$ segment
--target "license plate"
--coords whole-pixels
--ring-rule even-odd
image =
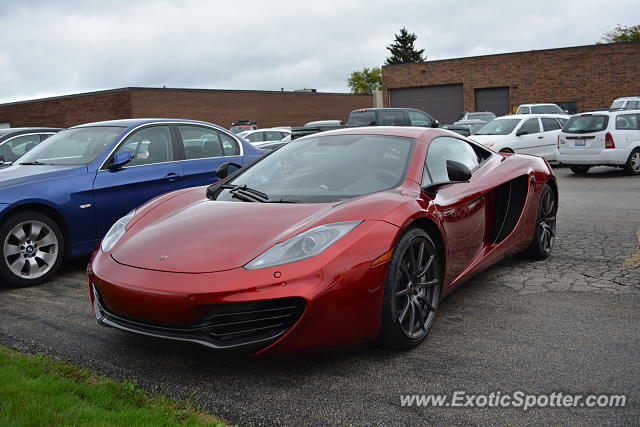
[[[584,140],[576,140],[574,146],[577,147],[585,147],[586,145],[586,140],[582,139]]]

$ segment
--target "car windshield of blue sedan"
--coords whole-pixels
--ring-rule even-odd
[[[229,182],[227,188],[218,195],[217,200],[233,200],[256,201],[253,196],[237,192],[237,187],[244,186],[262,193],[267,196],[264,202],[285,202],[314,203],[338,201],[386,190],[399,186],[405,178],[414,145],[414,139],[402,137],[358,134],[360,135],[336,135],[311,137],[293,141],[263,159]]]
[[[54,165],[87,165],[96,160],[124,129],[124,127],[106,126],[72,128],[60,132],[52,136],[19,159],[19,164],[37,165],[41,164]]]

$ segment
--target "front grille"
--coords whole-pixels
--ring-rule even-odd
[[[230,344],[240,341],[251,341],[275,334],[279,335],[289,329],[298,320],[304,309],[305,303],[304,298],[284,298],[280,299],[269,300],[246,303],[228,304],[214,306],[202,320],[210,325],[207,332],[217,342]]]
[[[178,327],[146,322],[111,312],[108,308],[96,287],[94,285],[94,294],[96,298],[96,315],[99,323],[130,331],[171,339],[196,342],[217,349],[235,349],[249,351],[256,351],[267,346],[285,333],[298,321],[305,309],[306,303],[305,298],[295,297],[242,303],[222,304],[213,306],[201,320],[193,324]]]

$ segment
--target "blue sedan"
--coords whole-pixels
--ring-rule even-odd
[[[161,194],[183,188],[209,184],[217,180],[215,172],[218,166],[227,162],[245,165],[259,158],[265,153],[221,127],[204,122],[185,120],[155,119],[127,119],[86,124],[65,130],[51,137],[26,154],[11,166],[0,171],[0,281],[18,286],[29,286],[45,282],[58,270],[64,257],[90,254],[114,222],[141,204]]]

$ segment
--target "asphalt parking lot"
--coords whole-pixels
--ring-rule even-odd
[[[88,301],[84,270],[87,259],[70,262],[54,281],[39,287],[23,289],[0,288],[0,342],[13,348],[64,357],[107,376],[136,381],[148,390],[195,402],[231,423],[246,424],[319,425],[323,424],[384,425],[519,423],[550,424],[637,424],[640,419],[640,356],[640,248],[640,177],[630,177],[615,169],[595,168],[586,176],[573,176],[567,168],[557,168],[560,192],[557,245],[551,258],[540,263],[508,258],[465,284],[442,302],[433,330],[425,343],[414,351],[402,353],[364,346],[327,354],[272,360],[250,360],[222,357],[196,346],[137,336],[96,325]],[[450,393],[461,389],[471,394],[521,390],[527,393],[626,394],[628,404],[623,408],[536,408],[526,411],[515,408],[461,408],[401,407],[400,394]]]

